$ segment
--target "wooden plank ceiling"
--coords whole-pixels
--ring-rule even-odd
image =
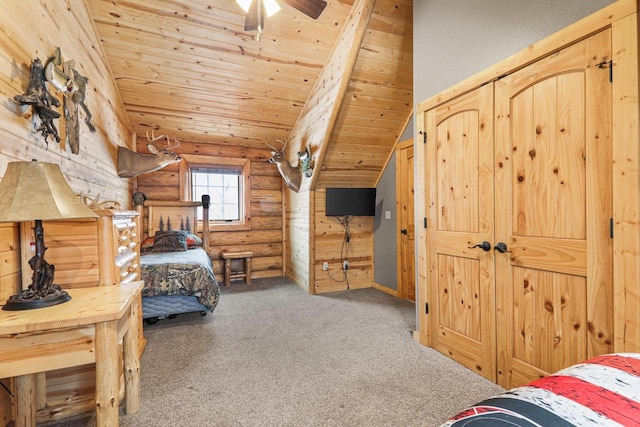
[[[188,142],[260,148],[279,139],[288,138],[311,91],[341,31],[354,0],[327,0],[328,5],[318,20],[314,20],[283,3],[281,11],[266,20],[264,32],[260,42],[254,39],[255,32],[244,32],[244,13],[234,0],[86,0],[93,18],[134,132],[142,136],[153,126],[160,126],[161,131],[184,142]],[[412,0],[377,0],[334,128],[319,170],[317,186],[373,186],[398,137],[402,133],[412,108]],[[138,150],[146,151],[139,142]]]

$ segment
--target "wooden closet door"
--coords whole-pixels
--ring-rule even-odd
[[[496,242],[504,242],[510,252],[495,253],[496,266],[498,383],[507,388],[520,385],[596,355],[612,351],[613,336],[612,303],[612,240],[610,236],[610,219],[612,215],[612,87],[609,68],[611,37],[608,29],[495,82],[496,106],[496,198]]]
[[[493,85],[487,84],[470,93],[454,99],[427,112],[425,128],[429,137],[426,148],[426,164],[429,170],[427,179],[429,223],[427,229],[428,287],[431,346],[488,379],[495,381],[495,336],[494,253],[492,249],[494,212],[493,207],[494,182],[493,127]],[[479,245],[483,242],[490,246],[484,250]]]
[[[399,275],[398,290],[399,297],[415,302],[415,236],[414,203],[414,149],[413,138],[400,144],[396,150],[396,176],[397,216],[399,220],[399,242],[398,271]]]

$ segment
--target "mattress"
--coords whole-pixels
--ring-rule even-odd
[[[483,401],[461,412],[440,427],[477,426],[519,426],[523,427],[542,426],[566,427],[575,426],[640,426],[640,355],[632,352],[599,356],[580,364],[569,367],[549,376]]]
[[[213,311],[218,302],[220,289],[212,269],[211,261],[206,251],[200,248],[185,251],[142,254],[140,258],[141,270],[141,275],[144,285],[141,297],[170,296],[176,295],[183,296],[194,296],[206,309]]]

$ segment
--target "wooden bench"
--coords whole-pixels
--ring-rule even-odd
[[[224,260],[224,276],[225,287],[229,287],[231,280],[244,278],[247,285],[251,285],[251,265],[253,254],[251,251],[237,252],[223,252],[220,253],[220,257]],[[231,272],[231,261],[234,259],[244,259],[244,271]]]

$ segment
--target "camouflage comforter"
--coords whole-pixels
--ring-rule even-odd
[[[219,286],[213,272],[211,261],[206,252],[201,248],[178,252],[152,253],[141,254],[141,275],[144,282],[142,297],[149,297],[161,295],[197,296],[199,302],[212,311],[215,307],[219,298]]]

